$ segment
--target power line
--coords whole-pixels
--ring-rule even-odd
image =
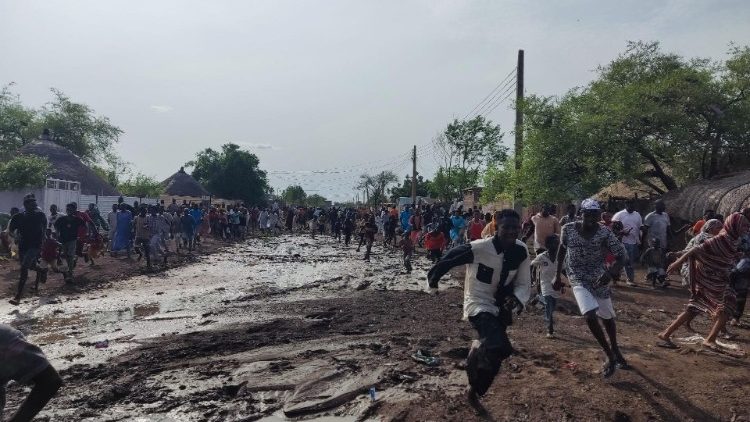
[[[497,99],[501,98],[509,92],[513,91],[515,87],[515,80],[511,80],[507,84],[502,91],[500,91],[489,101],[485,105],[483,108],[477,111],[477,115],[486,115],[486,110],[496,103]]]
[[[485,103],[485,101],[489,98],[502,86],[503,86],[506,81],[516,72],[516,68],[513,68],[499,84],[482,100],[469,111],[463,118],[463,121],[476,110]]]
[[[490,114],[493,111],[506,100],[511,97],[514,93],[515,92],[511,91],[501,100],[484,113],[485,116]]]

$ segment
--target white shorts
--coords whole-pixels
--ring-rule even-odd
[[[596,310],[596,315],[603,319],[611,319],[615,317],[615,311],[610,297],[605,299],[596,297],[587,289],[581,286],[573,286],[572,288],[573,294],[580,310],[581,314],[585,314],[593,310]]]

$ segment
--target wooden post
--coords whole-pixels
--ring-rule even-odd
[[[417,176],[416,161],[416,144],[413,148],[412,159],[413,164],[412,181],[411,189],[412,205],[414,207],[416,207],[416,195],[417,191],[416,187],[417,179],[416,181]]]
[[[517,173],[521,170],[523,146],[523,113],[522,109],[524,96],[524,50],[519,50],[516,77],[517,82],[516,103],[515,142],[515,169]],[[522,190],[518,188],[514,197],[514,208],[519,214],[523,211],[521,202],[522,196]]]

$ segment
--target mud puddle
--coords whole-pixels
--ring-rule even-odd
[[[122,420],[137,416],[152,420],[230,420],[251,415],[262,420],[285,420],[284,406],[296,397],[297,407],[290,412],[298,417],[321,416],[316,420],[351,421],[371,407],[367,392],[372,385],[379,383],[382,375],[372,376],[378,366],[355,363],[386,346],[379,341],[366,341],[377,333],[378,321],[356,316],[356,301],[349,297],[360,292],[421,291],[428,262],[416,261],[414,273],[405,274],[398,253],[375,248],[370,262],[364,262],[362,253],[333,242],[330,238],[281,237],[269,239],[254,239],[180,268],[114,281],[110,288],[81,294],[39,298],[25,303],[17,309],[0,304],[0,319],[25,332],[31,341],[41,345],[55,367],[62,371],[68,384],[82,383],[80,392],[74,386],[60,401],[54,401],[47,414],[55,420]],[[333,376],[356,382],[344,388],[325,387],[328,397],[296,391],[301,384]],[[337,307],[318,306],[337,299],[343,302]],[[455,285],[455,281],[447,280],[445,289]],[[319,402],[325,402],[322,410],[316,411]],[[337,414],[324,413],[336,408]],[[306,303],[316,304],[308,310]]]

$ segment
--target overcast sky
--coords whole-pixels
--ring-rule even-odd
[[[51,99],[49,87],[59,88],[74,100],[84,102],[126,131],[117,147],[122,157],[144,173],[163,180],[200,150],[232,141],[258,154],[263,169],[273,172],[269,179],[278,190],[293,182],[337,201],[350,199],[359,172],[391,169],[401,177],[412,170],[407,158],[411,145],[424,145],[452,119],[464,116],[515,67],[518,48],[526,51],[526,92],[552,95],[589,82],[597,65],[606,63],[624,49],[627,40],[659,40],[666,49],[686,55],[723,59],[730,43],[750,44],[750,0],[496,1],[309,1],[159,1],[58,1],[0,0],[0,84],[16,82],[14,89],[28,106],[40,106]],[[501,124],[510,142],[513,114],[504,103],[489,114],[489,118]],[[436,165],[428,150],[420,148],[419,170],[431,177]],[[305,170],[323,170],[310,175]]]

